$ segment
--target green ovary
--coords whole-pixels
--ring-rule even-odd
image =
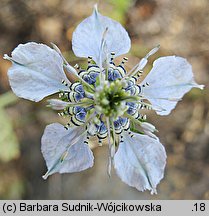
[[[129,97],[131,95],[122,88],[124,87],[122,82],[119,80],[118,80],[111,82],[112,83],[106,82],[103,87],[104,88],[99,87],[94,96],[95,103],[95,107],[98,113],[103,114],[107,117],[111,117],[116,118],[119,116],[123,115],[123,114],[126,110],[126,104],[125,99]]]

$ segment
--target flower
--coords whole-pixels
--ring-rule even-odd
[[[166,151],[155,134],[156,127],[146,121],[146,116],[142,114],[141,109],[152,109],[159,115],[168,115],[182,97],[186,93],[194,87],[203,89],[203,85],[198,85],[194,80],[191,66],[184,58],[175,56],[160,57],[154,62],[153,67],[145,79],[140,84],[140,79],[149,57],[158,51],[159,45],[154,48],[129,71],[125,70],[126,57],[118,66],[114,62],[114,58],[129,51],[131,44],[129,36],[125,29],[117,22],[100,14],[95,6],[93,14],[80,23],[73,33],[72,45],[75,56],[88,58],[88,66],[85,70],[78,66],[72,67],[62,55],[57,46],[53,44],[53,49],[46,45],[33,42],[21,44],[12,52],[12,56],[5,55],[4,58],[9,60],[13,63],[8,72],[9,80],[13,92],[19,97],[37,102],[54,93],[59,93],[59,99],[49,99],[49,106],[56,110],[64,110],[58,114],[67,118],[69,122],[65,127],[58,123],[47,125],[41,140],[42,145],[41,149],[49,171],[43,176],[44,180],[50,175],[57,172],[62,173],[70,173],[84,170],[93,166],[94,160],[93,154],[88,144],[89,139],[94,136],[98,136],[98,145],[102,145],[103,139],[107,137],[109,150],[108,167],[108,172],[110,176],[112,164],[123,182],[141,191],[148,190],[156,194],[156,188],[163,176],[166,162]],[[72,83],[67,77],[65,72],[72,74],[77,77],[77,81]],[[133,126],[139,126],[140,131]]]

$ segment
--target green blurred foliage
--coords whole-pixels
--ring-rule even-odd
[[[125,15],[131,5],[132,5],[133,1],[134,0],[113,0],[115,1],[109,0],[108,2],[113,5],[116,9],[110,12],[112,13],[108,15],[110,16],[114,19],[115,19],[122,23],[120,24],[125,24],[126,18],[126,16]]]
[[[0,199],[21,199],[24,192],[24,183],[22,180],[21,175],[13,169],[11,165],[16,162],[20,155],[20,145],[17,137],[15,132],[13,128],[14,122],[11,117],[6,111],[6,107],[15,103],[19,100],[18,99],[11,91],[5,93],[0,96],[0,123],[1,121],[0,128],[0,162],[3,162],[2,164],[0,163],[0,171],[1,175],[0,182]]]
[[[13,159],[15,159],[19,157],[20,153],[18,140],[13,130],[13,123],[9,116],[4,109],[4,107],[8,105],[17,101],[18,99],[11,91],[0,96],[0,123],[1,121],[0,128],[1,133],[0,140],[0,160],[4,162],[7,162]]]
[[[24,194],[24,182],[21,177],[15,170],[11,169],[8,168],[7,170],[4,169],[0,169],[1,173],[0,184],[0,199],[21,199],[23,194]]]

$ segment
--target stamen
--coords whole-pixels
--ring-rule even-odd
[[[97,135],[98,139],[101,140],[106,138],[108,134],[106,133],[108,132],[106,126],[105,128],[104,122],[100,122],[100,123],[96,125],[100,125],[98,130]]]
[[[62,84],[66,86],[67,87],[71,86],[69,84],[69,82],[68,84],[66,80],[62,80]]]
[[[76,126],[80,126],[86,122],[82,122],[77,119],[76,118],[74,114],[71,118],[71,122]]]
[[[79,71],[78,72],[79,76],[81,73],[82,72],[87,72],[85,70],[81,68],[77,63],[74,67],[75,68]]]
[[[67,123],[64,127],[67,131],[69,128],[69,127],[73,126],[69,123]]]
[[[62,117],[66,114],[64,112],[62,112],[58,113],[58,115]]]
[[[150,85],[149,84],[148,82],[147,82],[141,86],[143,87],[143,88]]]
[[[142,115],[142,113],[140,118],[143,120],[146,120],[147,118],[147,116],[146,115]]]
[[[58,96],[60,98],[62,98],[64,96],[64,92],[60,92]]]
[[[79,70],[80,70],[80,66],[77,64],[75,64],[74,67],[75,68]]]
[[[140,71],[138,71],[134,77],[136,76],[138,78],[142,76],[143,72],[141,69]]]
[[[90,56],[88,56],[88,66],[89,66],[93,65],[91,63],[92,61],[92,57]]]
[[[86,140],[83,142],[88,145],[89,143],[89,138],[90,138],[87,134]]]
[[[123,66],[128,60],[127,56],[126,58],[125,56],[120,64],[120,66]]]
[[[115,52],[111,52],[110,64],[111,62],[112,64],[115,56]]]
[[[102,140],[100,138],[98,141],[98,144],[101,148],[102,144]]]
[[[123,126],[123,128],[126,132],[127,131],[130,129],[130,122],[128,118],[127,121]]]
[[[121,143],[124,142],[122,134],[120,137],[120,141]]]
[[[134,135],[129,129],[128,135],[129,133],[130,137],[133,137]]]
[[[136,112],[132,115],[135,119],[138,119],[140,115],[139,110],[140,109],[142,108],[138,108]]]

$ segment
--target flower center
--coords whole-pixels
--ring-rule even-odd
[[[124,131],[130,131],[130,120],[137,124],[141,124],[146,119],[146,115],[141,115],[140,110],[144,108],[149,108],[147,104],[143,102],[141,94],[143,85],[141,86],[136,83],[136,77],[134,76],[128,77],[123,64],[128,60],[125,57],[122,62],[117,66],[115,64],[112,57],[107,69],[106,67],[102,70],[95,64],[90,63],[92,60],[89,56],[88,63],[88,67],[84,70],[77,65],[76,67],[78,71],[78,81],[73,83],[70,85],[64,80],[62,83],[67,87],[69,87],[69,90],[61,91],[59,95],[60,99],[66,103],[66,106],[63,111],[59,114],[68,118],[70,122],[64,127],[67,129],[72,126],[85,126],[88,134],[86,144],[90,136],[97,136],[100,144],[101,140],[107,137],[109,127],[109,134],[113,134],[115,139],[115,135],[119,136],[122,143],[122,137],[121,133]],[[100,77],[101,74],[104,77]]]
[[[96,109],[98,113],[103,114],[107,117],[112,117],[115,119],[119,116],[123,115],[127,108],[126,109],[126,104],[125,100],[131,95],[129,93],[125,91],[124,87],[124,83],[119,80],[117,80],[110,82],[106,81],[103,86],[104,87],[98,86],[96,89],[96,91],[94,95],[95,105],[95,109]]]

